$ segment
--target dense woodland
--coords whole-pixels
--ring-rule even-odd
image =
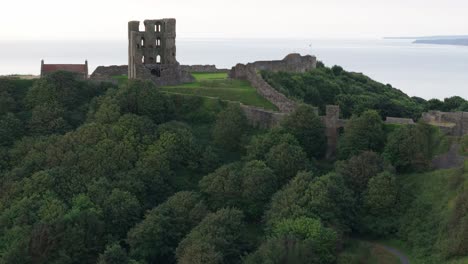
[[[284,92],[305,102],[278,127],[266,131],[250,127],[239,106],[218,100],[162,93],[152,83],[133,80],[121,85],[77,81],[69,73],[59,72],[35,81],[0,79],[0,263],[97,263],[101,264],[154,263],[279,263],[362,263],[360,258],[347,251],[356,239],[368,240],[395,239],[404,243],[422,263],[441,263],[468,255],[468,168],[433,172],[430,160],[442,151],[449,140],[429,125],[385,126],[381,115],[414,116],[427,109],[455,110],[467,108],[466,100],[456,97],[440,101],[411,98],[392,88],[375,82],[362,75],[344,72],[340,67],[320,69],[300,75],[262,73]],[[337,161],[325,160],[326,142],[325,129],[310,104],[321,107],[332,102],[342,105],[343,115],[351,118],[340,139]],[[442,193],[429,192],[428,183],[434,183]],[[464,151],[468,151],[468,138],[462,142]]]

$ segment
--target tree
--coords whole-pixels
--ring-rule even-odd
[[[309,240],[302,240],[298,238],[286,236],[288,237],[275,238],[270,238],[263,242],[257,250],[247,256],[244,262],[246,264],[316,264],[327,263],[322,261],[318,255],[314,251],[314,242]]]
[[[14,111],[16,107],[16,103],[15,100],[7,90],[6,89],[4,90],[0,90],[0,116],[5,114],[9,112],[13,112]]]
[[[388,172],[384,172],[373,177],[369,182],[369,185],[364,197],[364,205],[367,213],[363,220],[364,224],[371,233],[375,235],[386,235],[395,230],[396,228],[396,211],[398,195],[398,188],[395,176]]]
[[[350,228],[348,225],[354,221],[354,206],[355,202],[351,192],[345,185],[343,179],[339,175],[331,174],[315,178],[309,173],[299,173],[289,184],[273,196],[270,207],[266,214],[266,218],[268,226],[273,226],[284,219],[293,218],[306,217],[319,219],[324,223],[328,225],[332,225],[342,231],[346,231]]]
[[[232,163],[221,167],[214,172],[203,177],[199,184],[201,192],[204,196],[212,209],[219,209],[228,206],[239,206],[242,201],[242,177],[239,172],[242,168],[242,163]]]
[[[285,132],[283,128],[274,128],[264,134],[253,136],[250,142],[246,147],[247,151],[246,160],[265,160],[267,155],[271,148],[277,145],[284,143],[291,145],[299,146],[299,142],[297,140],[294,136],[290,134]]]
[[[383,128],[383,123],[378,113],[375,111],[370,110],[363,113],[359,116],[353,116],[348,122],[345,128],[345,132],[339,143],[339,154],[342,159],[344,159],[360,153],[367,150],[377,152],[381,151],[385,142],[385,134]]]
[[[349,187],[351,189],[357,194],[359,195],[364,192],[367,188],[368,182],[371,178],[384,170],[384,164],[383,160],[380,155],[374,152],[366,151],[358,155],[352,157],[346,161],[341,162],[337,163],[336,168],[337,173],[341,174]]]
[[[247,128],[247,120],[242,110],[239,105],[235,104],[231,104],[226,107],[227,108],[218,114],[217,119],[215,125],[213,129],[213,139],[216,145],[220,147],[229,151],[233,151],[238,150],[241,145],[242,140]]]
[[[286,131],[290,132],[296,138],[297,138],[303,148],[309,157],[321,158],[325,153],[327,145],[327,140],[325,134],[325,128],[320,118],[316,115],[313,107],[306,105],[301,105],[290,115],[283,121],[282,125]]]
[[[329,228],[325,228],[319,220],[305,217],[301,217],[296,219],[286,219],[277,223],[272,230],[272,236],[277,238],[288,237],[294,237],[303,240],[307,240],[312,242],[312,247],[309,249],[314,252],[319,258],[322,263],[334,263],[336,259],[336,253],[337,235],[335,231]]]
[[[120,189],[113,189],[109,196],[105,201],[103,207],[104,220],[108,229],[108,234],[112,234],[116,236],[116,238],[124,238],[128,230],[139,220],[141,208],[139,202],[134,195],[128,192],[119,190]]]
[[[200,189],[212,209],[220,209],[227,206],[233,207],[242,208],[250,219],[258,219],[263,213],[265,207],[271,196],[278,188],[277,178],[271,169],[267,167],[265,163],[261,161],[251,161],[244,164],[239,163],[235,163],[223,166],[214,172],[204,177],[200,182]]]
[[[129,263],[129,259],[126,252],[125,251],[119,244],[115,243],[114,243],[107,246],[106,249],[103,254],[100,254],[97,264],[127,264]]]
[[[276,175],[273,172],[263,161],[252,161],[245,164],[240,173],[242,180],[241,188],[242,192],[242,205],[241,207],[248,218],[258,219],[263,214],[266,205],[270,200],[272,195],[277,191],[279,187]]]
[[[385,158],[391,162],[399,172],[406,172],[416,170],[424,170],[429,166],[432,155],[431,150],[431,145],[430,132],[424,133],[425,126],[402,126],[390,134],[383,154]]]
[[[295,176],[298,172],[307,168],[308,164],[307,156],[301,147],[284,143],[282,143],[271,148],[266,157],[266,162],[270,168],[272,168],[275,173],[278,177],[279,184],[281,185],[287,182]]]
[[[107,99],[109,100],[104,100],[99,107],[99,108],[95,114],[95,120],[100,123],[105,124],[109,124],[117,121],[121,115],[120,110],[120,108],[117,101],[112,99]]]
[[[198,260],[208,258],[211,260],[207,263],[235,263],[239,262],[241,255],[246,248],[245,231],[245,225],[243,221],[243,215],[241,211],[234,209],[222,209],[214,213],[208,214],[179,244],[176,251],[177,262],[182,264],[191,263],[191,259]],[[208,256],[204,249],[208,249]]]
[[[22,121],[18,119],[15,115],[11,113],[8,113],[0,117],[0,146],[8,146],[12,144],[13,143],[15,139],[20,138],[23,134],[23,125]]]
[[[151,263],[175,263],[175,258],[174,256],[176,247],[186,234],[202,220],[207,213],[207,209],[200,200],[198,195],[192,192],[179,192],[172,196],[165,202],[147,213],[143,221],[139,223],[129,231],[127,240],[130,246],[130,254],[133,258]]]
[[[129,80],[127,84],[121,87],[116,94],[116,98],[122,113],[130,113],[147,116],[153,120],[157,124],[163,123],[172,117],[174,111],[173,106],[166,96],[160,92],[158,90],[152,82],[139,80]]]
[[[61,134],[67,131],[71,127],[64,118],[65,112],[61,106],[57,104],[43,104],[37,106],[33,108],[31,118],[29,122],[29,128],[33,134],[40,135]]]

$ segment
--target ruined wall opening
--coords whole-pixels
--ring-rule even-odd
[[[143,38],[141,38],[140,45],[142,47],[146,46],[145,45],[145,39]]]
[[[141,62],[144,64],[145,64],[145,56],[142,56]]]
[[[158,38],[156,40],[156,47],[160,47],[161,45],[161,40],[162,39]]]
[[[155,27],[155,32],[161,32],[161,24],[156,24]]]
[[[153,69],[151,70],[151,74],[157,77],[160,77],[161,75],[160,69],[158,67],[157,69]]]
[[[156,63],[159,64],[161,64],[161,56],[159,55],[157,55],[156,59]]]
[[[139,30],[140,32],[144,32],[146,30],[145,27],[144,23],[139,23]]]

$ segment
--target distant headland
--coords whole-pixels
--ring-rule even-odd
[[[413,44],[427,44],[446,45],[467,46],[468,46],[468,35],[453,35],[449,36],[436,36],[414,37],[387,37],[383,39],[403,39],[414,40]]]

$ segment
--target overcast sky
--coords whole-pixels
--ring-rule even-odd
[[[395,36],[468,34],[467,14],[468,8],[468,0],[228,0],[111,0],[2,0],[0,20],[0,40],[39,39],[81,40],[100,39],[127,39],[127,21],[173,17],[177,19],[178,37],[184,38],[201,37],[228,38],[377,38],[385,36]]]

